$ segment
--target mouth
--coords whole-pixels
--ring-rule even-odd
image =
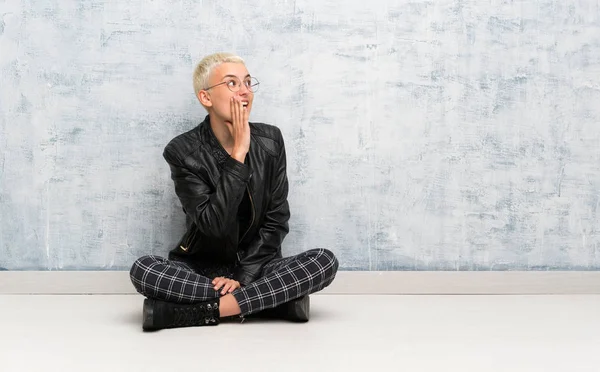
[[[245,109],[246,108],[248,107],[249,103],[248,101],[242,101],[242,105]]]

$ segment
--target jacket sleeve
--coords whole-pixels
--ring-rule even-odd
[[[280,151],[277,158],[273,172],[272,195],[263,223],[259,229],[258,233],[248,246],[245,256],[241,260],[234,274],[234,279],[238,281],[244,286],[249,284],[254,281],[260,276],[263,266],[277,256],[280,251],[282,242],[289,231],[288,223],[290,216],[289,204],[287,199],[288,193],[288,182],[286,170],[286,155],[285,148],[282,137],[280,137]]]
[[[225,162],[220,178],[214,188],[205,182],[200,176],[193,172],[171,151],[167,148],[164,152],[163,156],[169,165],[176,193],[186,214],[191,217],[199,232],[209,237],[218,238],[228,233],[228,229],[235,221],[238,207],[242,199],[251,174],[248,166],[230,157]]]

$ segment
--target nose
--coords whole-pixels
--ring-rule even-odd
[[[250,94],[252,94],[252,92],[245,84],[241,84],[241,86],[238,92],[239,95],[242,96],[246,96]]]

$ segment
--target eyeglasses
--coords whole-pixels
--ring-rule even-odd
[[[242,86],[242,82],[236,77],[227,77],[225,81],[214,85],[204,89],[204,90],[208,90],[221,85],[225,84],[231,92],[238,92]],[[247,89],[253,93],[257,91],[260,83],[256,78],[252,77],[247,77],[249,78],[244,79],[243,85],[245,85]]]

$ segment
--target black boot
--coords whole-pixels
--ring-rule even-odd
[[[194,326],[215,325],[219,325],[219,308],[220,298],[193,304],[181,304],[152,299],[144,299],[143,314],[143,330],[156,330],[166,328],[187,327]]]
[[[310,297],[307,295],[304,296],[299,298],[282,305],[286,308],[284,319],[296,322],[309,322],[310,304]]]
[[[280,305],[274,308],[264,310],[248,317],[249,318],[253,317],[263,319],[275,319],[286,320],[294,322],[309,322],[310,303],[310,299],[308,295],[304,296]]]

